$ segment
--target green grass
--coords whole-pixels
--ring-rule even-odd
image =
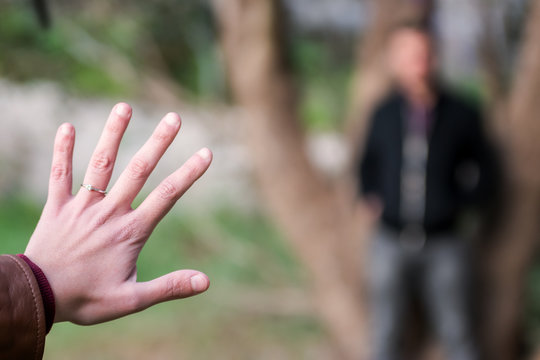
[[[138,277],[143,281],[180,268],[193,268],[206,272],[213,283],[208,292],[197,297],[158,305],[143,312],[109,323],[86,327],[65,323],[55,324],[47,339],[45,359],[253,359],[270,358],[291,359],[314,358],[313,352],[327,348],[323,331],[311,311],[283,312],[279,310],[288,303],[287,292],[291,289],[307,296],[303,272],[278,232],[262,215],[255,213],[243,213],[224,207],[211,211],[207,216],[195,215],[179,211],[165,218],[153,234],[142,252],[138,264]],[[40,214],[40,205],[20,198],[5,198],[0,200],[0,253],[22,253]]]
[[[0,253],[8,253],[12,254],[24,252],[27,243],[40,216],[41,210],[31,201],[22,199],[0,198]]]

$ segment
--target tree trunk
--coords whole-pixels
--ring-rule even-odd
[[[215,0],[213,4],[220,26],[221,40],[227,66],[229,81],[235,99],[245,112],[243,119],[255,168],[255,174],[260,186],[263,198],[272,216],[290,241],[300,259],[309,271],[314,296],[319,314],[335,344],[340,357],[344,359],[366,359],[369,347],[366,316],[363,310],[363,300],[359,293],[360,283],[352,283],[352,279],[358,278],[347,273],[347,267],[338,255],[340,246],[354,249],[353,206],[342,201],[336,185],[328,181],[310,162],[306,153],[305,137],[299,122],[297,96],[289,71],[284,46],[284,15],[279,1],[263,0]],[[349,252],[349,258],[355,258],[356,268],[360,269],[359,254]]]
[[[488,299],[485,329],[486,338],[485,342],[488,351],[487,358],[495,360],[510,360],[519,358],[522,335],[522,315],[525,278],[533,260],[539,234],[540,202],[540,167],[537,162],[540,157],[540,124],[537,117],[540,112],[540,103],[537,98],[540,93],[540,0],[533,0],[522,42],[519,62],[516,67],[513,85],[506,97],[507,118],[504,126],[505,134],[500,134],[507,156],[508,187],[506,196],[507,202],[501,218],[503,222],[489,258],[488,269]]]
[[[301,128],[298,113],[298,97],[288,68],[284,37],[286,28],[282,6],[279,0],[214,0],[213,4],[220,26],[221,42],[225,57],[230,85],[236,101],[245,111],[243,119],[255,167],[255,173],[265,202],[273,217],[291,243],[309,272],[319,314],[343,359],[367,359],[369,352],[368,322],[365,305],[362,269],[366,267],[361,255],[365,253],[365,241],[370,218],[361,209],[356,211],[355,196],[348,181],[331,182],[315,169],[307,157],[304,133]],[[364,124],[370,110],[384,93],[388,84],[385,70],[382,66],[383,46],[387,35],[396,22],[405,20],[426,20],[431,12],[432,1],[390,0],[379,0],[375,2],[377,18],[363,44],[358,63],[362,74],[355,82],[351,116],[357,124]]]

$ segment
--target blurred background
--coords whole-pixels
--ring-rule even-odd
[[[183,119],[183,129],[144,189],[141,198],[200,147],[209,146],[214,152],[214,162],[207,174],[188,192],[152,235],[138,262],[139,279],[146,280],[179,268],[194,268],[208,273],[213,284],[203,296],[159,306],[115,322],[89,327],[57,323],[47,338],[46,359],[369,359],[371,343],[370,311],[366,295],[366,265],[371,232],[376,220],[355,194],[355,175],[352,169],[365,137],[369,114],[390,86],[384,62],[385,41],[395,24],[406,20],[430,22],[437,43],[439,72],[446,83],[484,111],[487,129],[500,146],[506,172],[504,197],[497,209],[497,221],[488,225],[489,231],[479,231],[474,260],[480,278],[474,316],[477,342],[488,360],[534,359],[540,342],[540,266],[536,254],[540,228],[540,100],[540,0],[246,0],[64,1],[0,1],[0,253],[22,253],[44,206],[54,131],[62,122],[73,122],[77,132],[74,163],[74,182],[77,186],[111,107],[120,100],[132,104],[134,115],[119,152],[114,179],[165,113],[176,110]],[[420,355],[412,358],[445,359],[428,325],[413,341]]]

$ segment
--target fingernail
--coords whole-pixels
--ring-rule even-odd
[[[62,134],[66,135],[70,135],[71,133],[71,128],[68,124],[64,124],[61,126],[61,130]]]
[[[201,292],[206,290],[208,286],[208,283],[207,278],[200,274],[198,274],[190,278],[191,286],[193,291],[197,292]]]
[[[207,148],[200,149],[197,153],[200,157],[206,160],[208,160],[210,159],[212,155],[211,151]]]
[[[125,103],[121,103],[116,105],[115,110],[116,114],[123,117],[127,117],[129,116],[131,112],[131,108],[126,104]]]
[[[165,122],[170,125],[174,126],[180,123],[180,118],[178,114],[174,113],[168,113],[165,117]]]

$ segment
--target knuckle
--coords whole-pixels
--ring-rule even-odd
[[[112,213],[109,211],[99,211],[92,220],[92,224],[94,228],[98,228],[108,223],[112,216]]]
[[[125,224],[121,229],[118,238],[120,240],[126,240],[130,239],[134,237],[135,229],[133,225],[131,224]]]
[[[131,179],[138,180],[148,177],[149,166],[147,162],[139,158],[134,158],[130,164],[129,167],[129,171],[128,173]]]
[[[54,146],[54,152],[62,154],[68,153],[69,149],[69,147],[66,141],[58,141]]]
[[[159,197],[165,200],[170,200],[176,198],[179,192],[177,187],[169,181],[165,180],[159,185],[158,190]]]
[[[91,321],[91,317],[87,314],[78,314],[71,320],[73,323],[78,325],[85,326],[91,325],[94,323]]]
[[[56,202],[51,200],[51,198],[48,198],[47,201],[44,206],[43,214],[48,214],[46,215],[42,215],[43,217],[46,216],[52,216],[56,218],[60,216],[62,208],[63,207]]]
[[[165,292],[164,295],[168,298],[173,298],[176,291],[175,289],[176,283],[176,282],[174,279],[170,278],[168,280],[167,278],[166,285],[164,291]]]
[[[101,173],[105,173],[111,171],[113,162],[110,156],[109,156],[105,153],[101,152],[96,154],[95,154],[92,159],[91,164],[92,168],[97,172]]]
[[[168,141],[171,137],[172,136],[168,133],[164,131],[157,131],[152,134],[152,138],[156,141],[159,142]]]
[[[143,224],[138,218],[131,218],[123,224],[119,232],[118,237],[119,241],[124,241],[132,239],[138,239],[143,232],[141,226]]]
[[[140,299],[134,291],[130,291],[123,297],[122,302],[124,308],[124,312],[129,314],[140,310],[143,308],[143,304],[142,304]]]
[[[122,118],[121,117],[117,117],[113,120],[108,122],[106,126],[107,131],[108,131],[113,134],[118,134],[122,132],[124,128],[124,122]]]
[[[55,181],[62,181],[66,179],[70,176],[70,171],[68,167],[64,164],[58,163],[59,164],[54,164],[51,169],[51,178]]]
[[[199,174],[199,166],[191,162],[187,162],[189,163],[184,164],[183,169],[184,177],[188,178],[191,182],[198,178]]]
[[[183,279],[179,279],[174,277],[169,277],[166,282],[166,286],[165,287],[164,292],[165,297],[170,299],[182,297],[187,293],[188,287],[186,283]]]

